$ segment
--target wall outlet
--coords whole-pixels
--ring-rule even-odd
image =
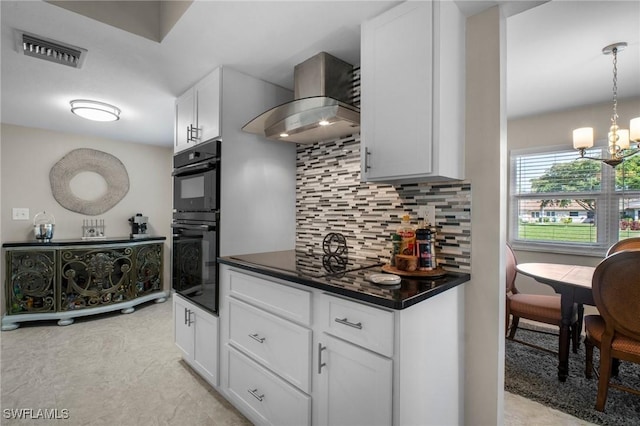
[[[421,205],[423,206],[419,206],[418,211],[419,218],[424,220],[427,223],[431,225],[436,225],[435,208],[435,206],[429,205]]]
[[[15,220],[29,220],[29,208],[13,208],[12,211],[12,219]]]

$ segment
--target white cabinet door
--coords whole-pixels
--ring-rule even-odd
[[[408,2],[389,11],[362,25],[361,88],[361,147],[363,158],[363,176],[366,181],[392,179],[400,176],[430,173],[432,169],[432,24],[432,9],[430,3],[418,2]]]
[[[177,295],[173,295],[174,313],[174,336],[176,346],[181,350],[184,360],[190,365],[206,380],[214,386],[218,386],[218,350],[219,344],[218,317],[203,310],[185,300]]]
[[[213,385],[217,386],[218,382],[218,317],[208,313],[198,308],[194,308],[195,317],[193,325],[194,327],[194,343],[193,360],[194,368],[200,372],[207,381]]]
[[[197,92],[197,142],[202,143],[221,136],[221,127],[220,123],[221,105],[220,87],[221,83],[221,69],[219,67],[197,84],[196,88]]]
[[[221,69],[217,68],[205,77],[176,100],[176,112],[174,153],[194,146],[199,143],[221,137]]]
[[[194,319],[188,307],[188,304],[178,297],[174,295],[173,299],[174,321],[174,338],[176,346],[180,349],[183,354],[183,358],[187,359],[193,359],[194,341],[193,329],[190,325],[190,322]]]
[[[311,397],[300,391],[256,363],[233,348],[229,348],[228,352],[229,362],[229,385],[228,392],[238,408],[250,418],[254,424],[280,426],[305,426],[310,425],[311,409]]]
[[[174,151],[175,153],[191,147],[195,145],[195,141],[191,136],[191,129],[197,125],[196,120],[196,90],[190,89],[177,99],[175,107],[176,111],[174,143]]]
[[[317,348],[317,365],[318,395],[313,402],[317,411],[319,425],[390,425],[392,421],[392,360],[358,347],[326,334],[321,334]]]
[[[463,179],[464,107],[464,22],[457,6],[452,2],[406,2],[362,24],[361,81],[361,156],[362,180],[376,182],[408,182]]]
[[[311,382],[311,330],[237,300],[229,298],[229,338],[230,344],[240,349],[253,359],[285,379],[305,392],[310,392]]]

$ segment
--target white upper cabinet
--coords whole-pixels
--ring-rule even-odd
[[[454,2],[406,2],[362,24],[361,81],[361,164],[363,181],[394,183],[464,179],[464,91],[465,19]]]
[[[221,137],[220,115],[221,111],[221,69],[217,68],[176,100],[176,118],[174,148],[175,153],[191,147],[199,143]]]

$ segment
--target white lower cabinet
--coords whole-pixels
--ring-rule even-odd
[[[230,316],[230,332],[229,343],[305,392],[310,393],[311,389],[310,367],[311,351],[311,330],[232,298],[229,302]]]
[[[317,289],[242,270],[222,264],[220,278],[220,392],[255,424],[266,425],[324,426],[373,425],[462,425],[463,315],[463,289],[456,287],[402,310],[394,310],[327,293]]]
[[[228,351],[228,392],[237,408],[248,415],[250,419],[259,424],[282,426],[300,426],[310,424],[311,410],[311,397],[295,388],[277,376],[231,347]]]
[[[219,340],[218,331],[218,317],[194,305],[175,293],[173,297],[174,317],[174,337],[176,346],[181,350],[183,359],[214,387],[218,385],[218,344]]]
[[[321,334],[318,344],[318,363],[317,367],[318,391],[314,396],[314,407],[317,411],[317,424],[322,425],[392,425],[392,417],[393,361],[389,359],[327,334]]]

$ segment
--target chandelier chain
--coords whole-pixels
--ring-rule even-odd
[[[617,123],[618,114],[617,113],[617,51],[618,51],[617,47],[612,48],[613,60],[613,114],[611,118],[612,126],[615,126]]]

